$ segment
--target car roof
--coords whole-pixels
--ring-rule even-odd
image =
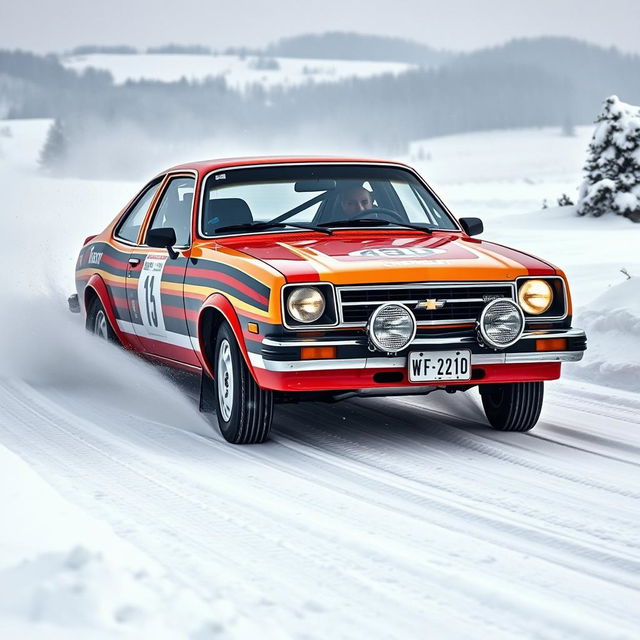
[[[408,165],[400,162],[366,158],[339,157],[325,156],[257,156],[255,157],[232,157],[198,161],[181,164],[170,168],[162,173],[184,170],[196,171],[202,175],[214,170],[231,167],[282,164],[307,164],[330,163],[378,164],[408,167]]]

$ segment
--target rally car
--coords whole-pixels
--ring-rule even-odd
[[[484,230],[479,218],[456,218],[413,168],[399,163],[357,159],[271,158],[216,159],[167,169],[148,182],[101,233],[86,239],[75,266],[77,291],[69,300],[71,310],[85,313],[87,329],[145,357],[201,375],[201,410],[215,412],[224,439],[236,444],[259,443],[268,439],[275,402],[342,399],[359,395],[425,394],[439,388],[453,393],[478,386],[487,420],[495,430],[526,431],[536,425],[543,403],[543,382],[560,377],[561,363],[580,360],[587,345],[584,331],[573,328],[569,287],[564,273],[544,260],[475,237]]]

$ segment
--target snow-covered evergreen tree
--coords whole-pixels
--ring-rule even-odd
[[[600,216],[610,211],[629,218],[635,222],[640,222],[640,108],[623,103],[614,95],[606,99],[602,110],[596,119],[597,126],[589,146],[588,159],[585,168],[587,175],[581,187],[577,207],[578,215]]]

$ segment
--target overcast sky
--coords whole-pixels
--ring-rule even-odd
[[[284,0],[228,0],[181,0],[177,2],[154,0],[0,0],[0,48],[20,48],[43,52],[62,52],[81,44],[125,44],[142,48],[166,43],[201,44],[217,49],[229,46],[261,46],[285,36],[336,30],[399,36],[451,50],[468,50],[501,43],[515,37],[546,35],[566,35],[640,54],[640,0]]]

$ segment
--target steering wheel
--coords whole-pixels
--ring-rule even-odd
[[[399,212],[391,209],[380,207],[373,207],[373,208],[360,212],[357,216],[353,216],[349,219],[355,219],[363,217],[377,217],[382,214],[391,218],[391,221],[395,221],[401,224],[405,223],[406,221]],[[384,219],[382,216],[378,219]]]

